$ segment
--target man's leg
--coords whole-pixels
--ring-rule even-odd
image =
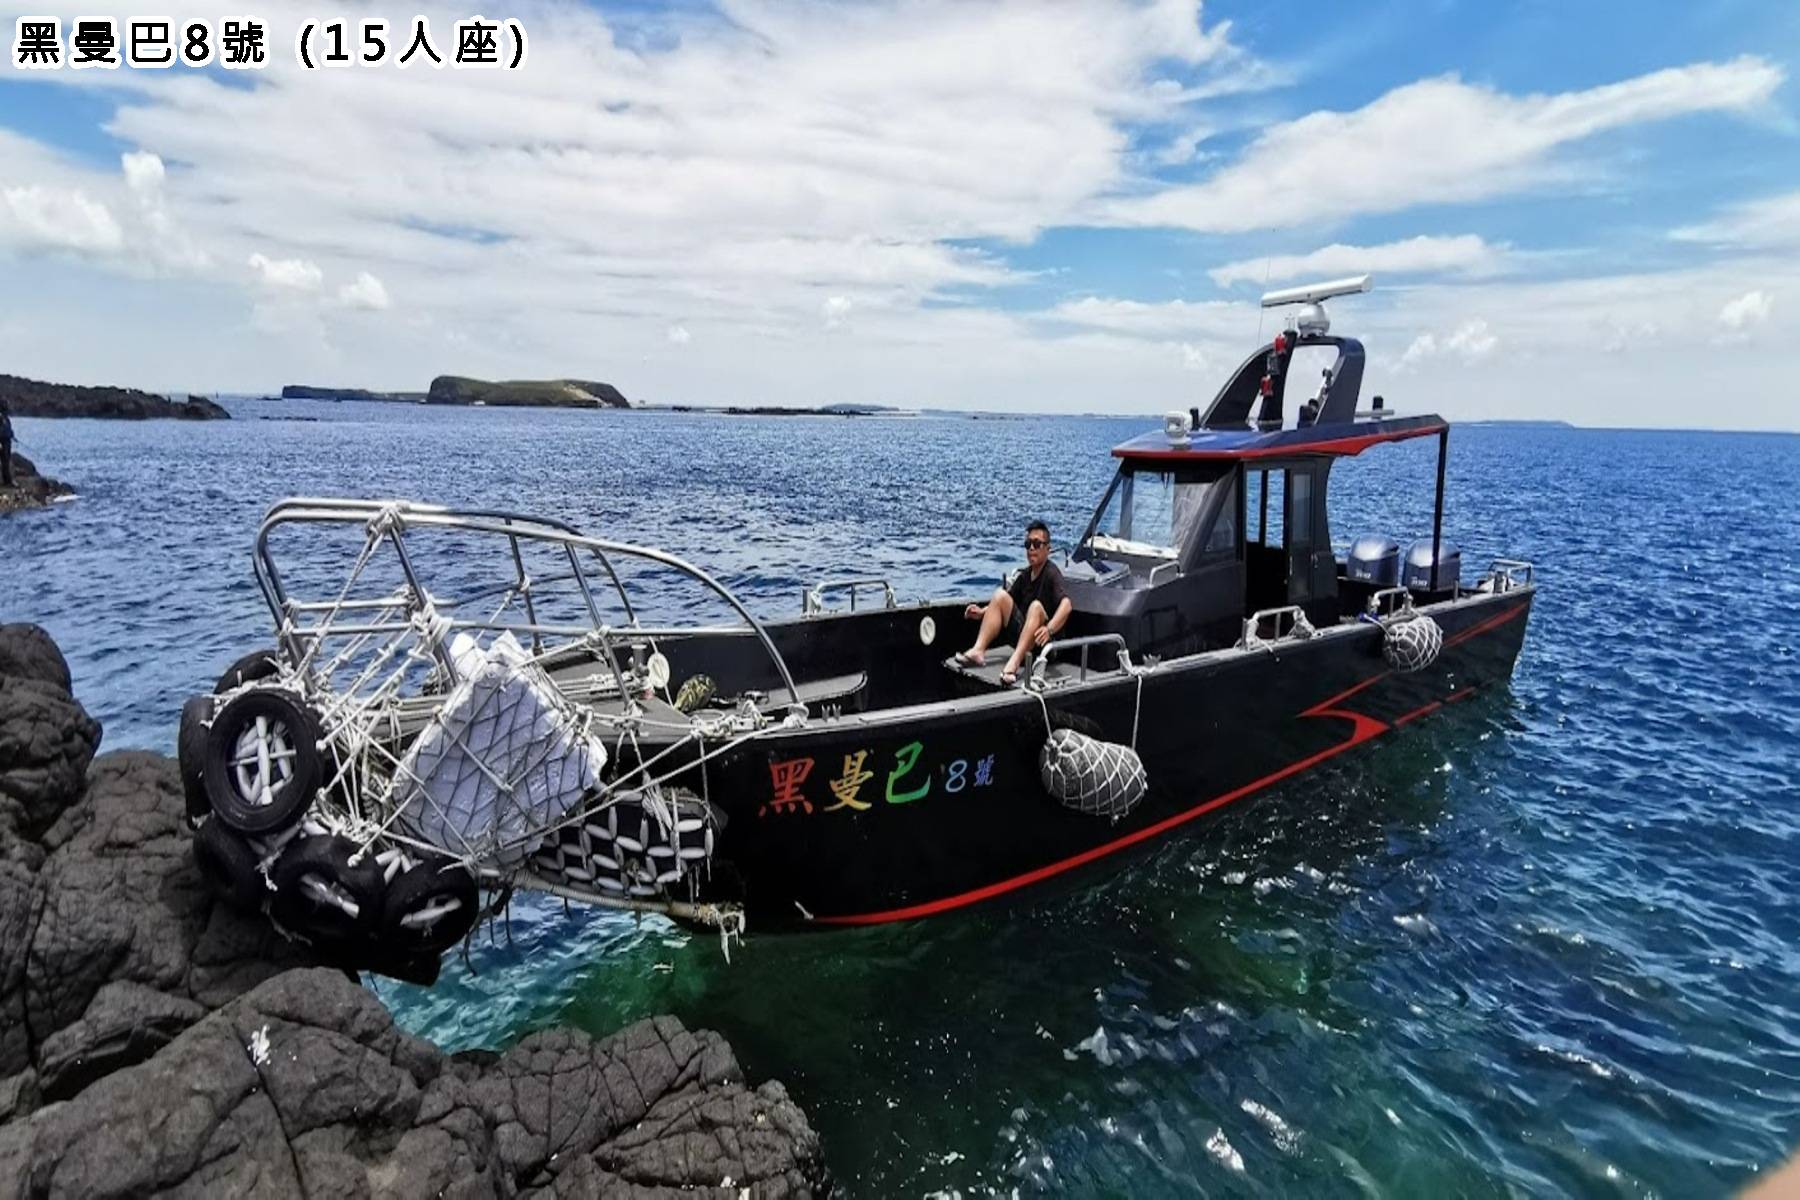
[[[11,438],[0,442],[0,485],[10,488],[14,486],[14,480],[12,470]]]
[[[985,609],[974,645],[965,654],[976,666],[984,662],[986,649],[991,645],[1012,618],[1014,607],[1013,599],[1004,588],[998,588]]]
[[[1018,640],[1017,644],[1002,673],[1003,677],[1008,676],[1016,677],[1025,660],[1034,649],[1034,640],[1036,632],[1047,623],[1047,615],[1041,602],[1033,600],[1026,611],[1023,630]]]

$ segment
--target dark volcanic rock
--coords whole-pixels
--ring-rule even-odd
[[[178,411],[175,416],[185,419],[230,420],[230,413],[217,403],[197,395],[189,394],[183,407],[185,411]]]
[[[46,830],[80,795],[86,772],[99,743],[101,728],[69,694],[67,664],[45,631],[30,625],[0,625],[0,806],[9,800],[21,834],[32,838]]]
[[[0,514],[22,509],[42,507],[51,503],[58,497],[73,494],[73,489],[61,482],[41,475],[31,460],[15,451],[11,456],[12,460],[14,487],[0,486]]]
[[[191,395],[185,404],[136,389],[112,387],[88,387],[42,382],[0,373],[0,400],[7,404],[13,416],[54,418],[89,417],[132,419],[172,418],[187,419],[229,419],[229,414],[216,404]]]
[[[71,675],[61,651],[47,631],[35,624],[0,624],[0,676],[10,676],[19,681],[47,683],[64,692],[72,691]]]
[[[491,382],[456,376],[439,376],[432,381],[427,399],[429,403],[447,405],[529,406],[594,408],[599,407],[630,408],[630,402],[615,386],[600,382],[564,379],[556,380]]]
[[[46,634],[32,626],[0,626],[0,1195],[534,1196],[825,1195],[831,1187],[817,1137],[778,1083],[749,1088],[728,1046],[714,1033],[688,1031],[672,1017],[642,1022],[602,1041],[565,1029],[533,1034],[505,1053],[449,1056],[398,1029],[382,1005],[345,972],[304,964],[303,951],[213,898],[193,867],[178,769],[168,758],[144,752],[112,753],[91,761],[100,730],[67,692],[67,665]]]
[[[377,1000],[339,973],[315,968],[285,973],[192,1025],[149,1061],[117,1072],[89,1086],[74,1102],[51,1105],[0,1129],[0,1192],[25,1196],[159,1193],[365,1196],[660,1195],[690,1188],[773,1197],[821,1194],[828,1188],[815,1137],[777,1084],[749,1091],[729,1050],[715,1034],[691,1034],[670,1018],[641,1022],[602,1042],[562,1031],[531,1037],[485,1070],[453,1062],[435,1048],[400,1032]]]

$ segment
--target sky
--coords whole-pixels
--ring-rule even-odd
[[[212,393],[273,391],[288,383],[423,391],[433,376],[605,379],[644,403],[826,404],[1145,414],[1203,404],[1283,320],[1256,304],[1265,289],[1372,271],[1376,290],[1330,304],[1334,332],[1362,338],[1370,355],[1365,387],[1402,412],[1615,425],[1800,430],[1800,4],[1742,0],[1276,5],[1260,3],[699,2],[596,4],[534,0],[484,10],[335,3],[159,6],[178,21],[254,17],[269,29],[265,69],[20,70],[11,51],[19,17],[94,15],[94,7],[0,3],[0,371],[64,382]],[[424,14],[446,63],[302,69],[294,48],[305,24],[384,17],[399,41]],[[479,13],[522,25],[529,49],[519,70],[453,69],[455,23]]]

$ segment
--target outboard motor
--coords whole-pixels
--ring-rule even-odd
[[[1432,559],[1433,545],[1431,539],[1420,539],[1412,544],[1406,555],[1403,579],[1404,586],[1415,592],[1427,592],[1432,590]],[[1437,584],[1438,590],[1449,590],[1457,585],[1460,575],[1460,550],[1452,543],[1446,540],[1441,543]]]
[[[1350,580],[1368,583],[1381,587],[1398,586],[1400,573],[1400,553],[1398,544],[1393,538],[1377,535],[1367,535],[1357,539],[1349,549],[1346,565],[1346,574]]]

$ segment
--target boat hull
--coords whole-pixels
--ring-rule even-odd
[[[705,787],[725,818],[709,894],[743,903],[753,924],[830,926],[918,919],[1017,892],[1202,824],[1212,814],[1511,678],[1535,591],[1528,587],[1433,605],[1427,610],[1444,630],[1443,650],[1432,664],[1411,674],[1390,670],[1381,653],[1383,630],[1374,624],[1338,626],[1307,640],[1197,656],[1135,677],[1115,673],[1037,695],[1016,689],[951,703],[822,720],[764,737],[710,765]],[[1048,796],[1039,780],[1039,757],[1050,726],[1068,727],[1108,741],[1135,744],[1147,770],[1148,794],[1118,820],[1076,812]]]

